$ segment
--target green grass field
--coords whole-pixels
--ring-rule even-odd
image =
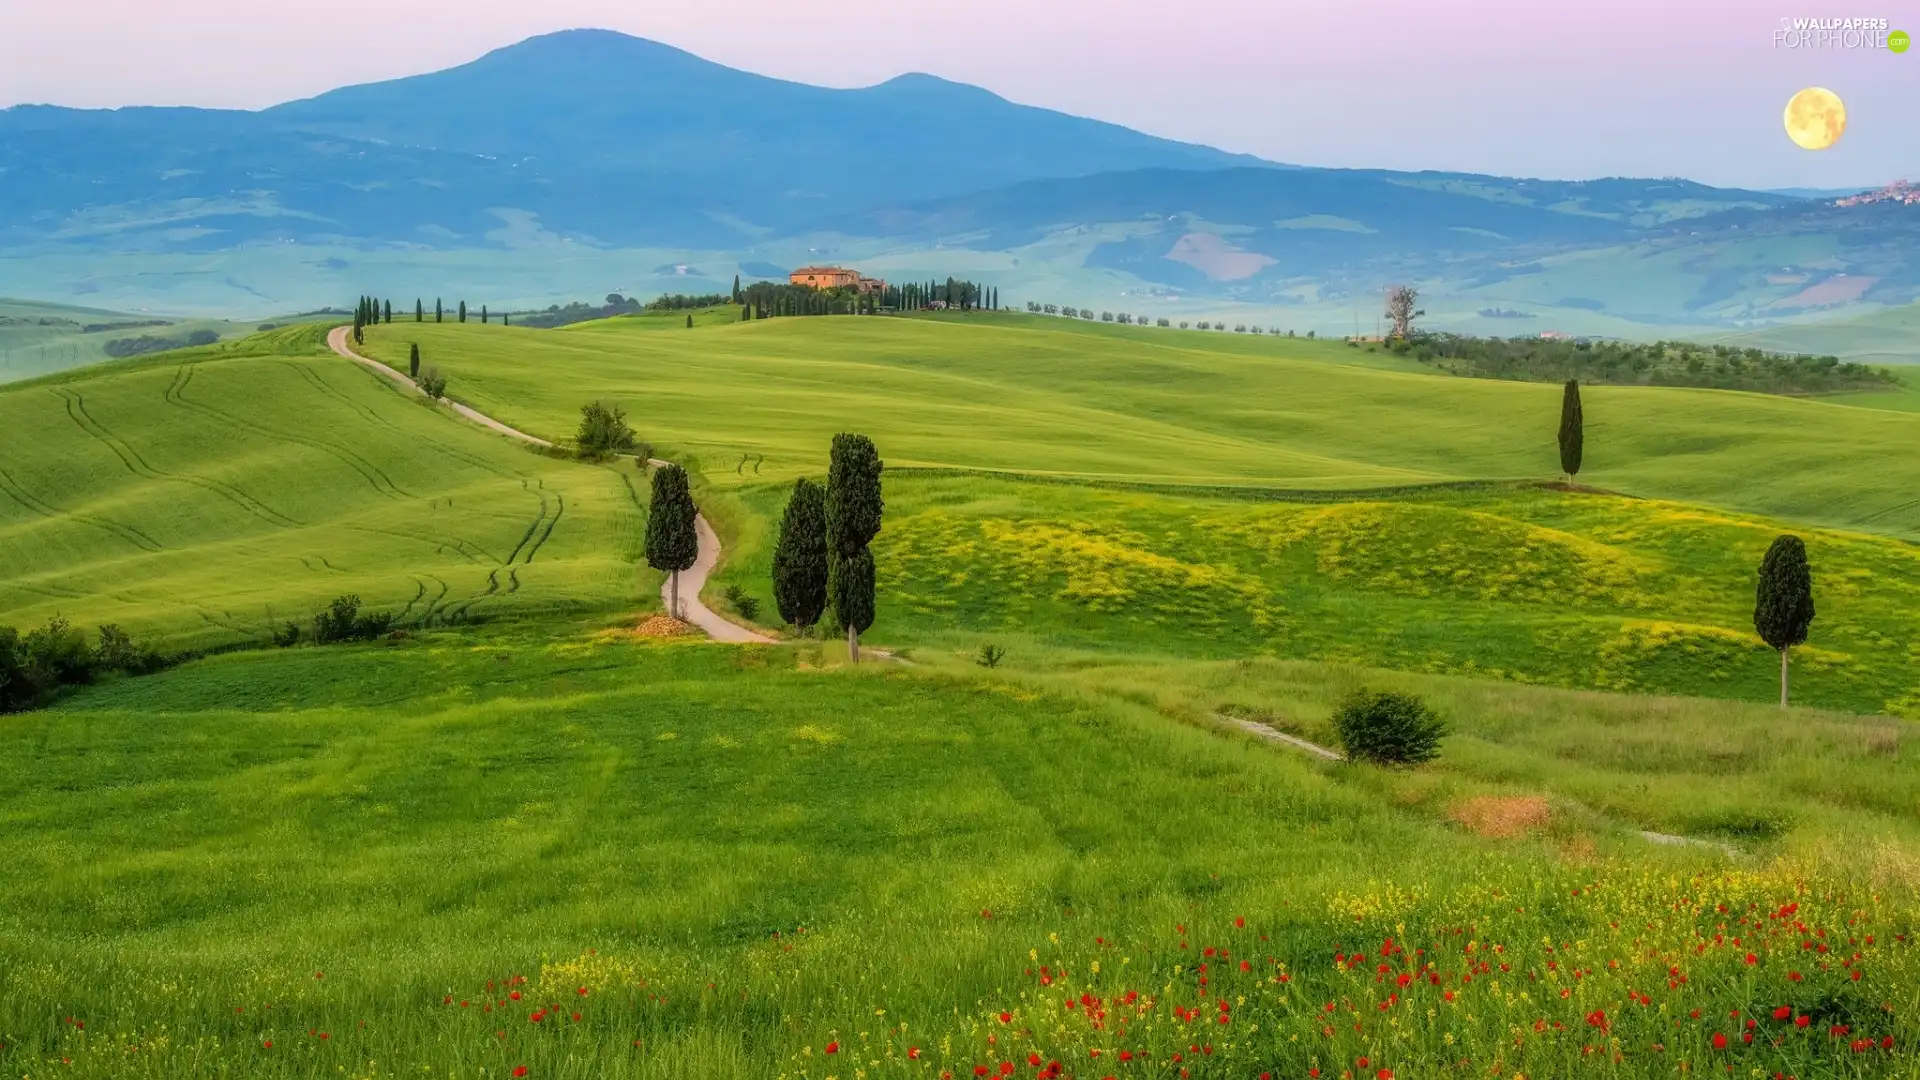
[[[743,648],[638,639],[626,629],[658,592],[639,555],[646,487],[638,470],[538,455],[402,394],[299,329],[0,388],[10,453],[0,468],[0,623],[120,621],[144,637],[200,646],[245,643],[347,591],[401,614],[410,634],[368,645],[231,652],[79,689],[47,710],[0,717],[0,1074],[27,1077],[915,1078],[1056,1077],[1402,1080],[1431,1077],[1920,1077],[1920,793],[1912,722],[1920,690],[1908,627],[1920,582],[1902,461],[1920,417],[1894,409],[1671,390],[1589,394],[1591,480],[1623,494],[1545,489],[1557,389],[1425,376],[1336,345],[1008,321],[792,319],[728,326],[719,313],[695,331],[638,318],[557,331],[396,324],[370,330],[369,351],[398,360],[414,336],[460,398],[528,431],[566,437],[584,400],[618,401],[665,456],[688,462],[729,555],[707,598],[736,583],[763,599],[772,520],[794,475],[820,475],[834,430],[871,433],[889,464],[876,642],[912,661],[849,668],[819,642]],[[1419,693],[1452,728],[1438,763],[1401,771],[1318,761],[1232,726],[1227,717],[1326,742],[1335,701],[1360,686]],[[1794,670],[1799,709],[1720,698],[1770,698],[1774,658],[1751,639],[1752,571],[1770,537],[1789,527],[1808,538],[1820,615]],[[1010,648],[991,672],[971,660],[987,640]]]
[[[374,356],[403,363],[410,342],[451,378],[451,394],[526,431],[570,434],[582,403],[601,397],[621,403],[656,447],[696,461],[710,480],[774,478],[824,470],[825,447],[836,430],[860,430],[874,438],[891,466],[966,467],[1039,474],[1299,489],[1350,489],[1481,479],[1552,478],[1559,387],[1444,378],[1337,361],[1354,351],[1335,344],[1068,324],[1065,320],[1006,316],[968,324],[926,319],[782,319],[669,333],[630,333],[615,322],[559,332],[407,323],[372,328],[367,347]],[[1585,392],[1589,447],[1581,481],[1605,488],[1825,526],[1920,537],[1920,420],[1901,411],[1723,392],[1597,386]]]
[[[629,607],[657,578],[632,566],[644,525],[644,479],[631,469],[593,468],[544,458],[401,397],[377,377],[326,353],[317,328],[280,331],[238,342],[0,388],[0,423],[9,433],[9,451],[0,472],[0,559],[9,571],[0,584],[0,620],[26,627],[58,614],[81,624],[111,622],[182,644],[215,645],[262,639],[280,622],[305,619],[335,595],[357,592],[370,606],[400,613],[403,623],[475,618],[503,611]]]
[[[1778,729],[1773,709],[1676,703],[1631,709],[1593,696],[1432,680],[1420,685],[1451,707],[1490,705],[1446,771],[1396,774],[1324,764],[1184,721],[1160,672],[1136,667],[1089,685],[888,667],[822,668],[817,651],[630,644],[554,620],[430,633],[396,645],[238,654],[88,690],[57,709],[0,719],[11,753],[0,764],[0,1059],[9,1074],[98,1077],[301,1076],[926,1077],[1058,1060],[1071,1076],[1238,1077],[1364,1072],[1665,1076],[1681,1061],[1814,1075],[1910,1076],[1920,973],[1911,927],[1912,747],[1874,722],[1809,714],[1787,743],[1725,755]],[[1709,755],[1733,805],[1774,784],[1769,814],[1790,817],[1807,849],[1783,864],[1645,843],[1621,819],[1686,820],[1666,799],[1681,779],[1663,761]],[[1326,674],[1302,667],[1189,669],[1212,701],[1316,712]],[[1546,751],[1528,721],[1561,711],[1579,719],[1572,759]],[[1551,809],[1507,832],[1518,792],[1549,793]],[[1870,770],[1839,786],[1811,782],[1821,768]],[[1816,932],[1837,945],[1826,960],[1801,950]],[[1752,1045],[1731,1010],[1766,1023]]]

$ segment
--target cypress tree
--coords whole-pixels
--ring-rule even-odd
[[[463,300],[458,303],[458,322],[463,325],[466,321],[467,315],[467,303]]]
[[[874,566],[868,545],[879,530],[884,507],[880,478],[883,465],[872,442],[866,436],[843,433],[834,436],[826,497],[829,569],[829,592],[835,611],[846,630],[850,662],[858,663],[858,635],[871,627],[875,617]]]
[[[483,324],[489,323],[489,314],[487,306],[483,304],[482,313],[482,318]]]
[[[383,321],[390,325],[392,322],[392,313],[391,300],[383,301]]]
[[[1784,708],[1789,702],[1789,655],[1792,647],[1805,642],[1810,624],[1815,616],[1810,569],[1802,539],[1790,534],[1777,537],[1766,553],[1759,571],[1754,622],[1760,637],[1771,647],[1780,652],[1780,703]]]
[[[410,348],[409,369],[409,376],[417,382],[421,363],[418,343],[413,343]]]
[[[1583,455],[1583,412],[1579,388],[1577,380],[1568,380],[1564,388],[1562,412],[1558,435],[1560,458],[1563,470],[1570,483],[1581,467]]]
[[[678,465],[666,464],[654,470],[645,545],[649,566],[670,574],[670,617],[679,618],[682,610],[679,596],[678,573],[693,566],[698,557],[697,511],[689,492],[686,474]]]
[[[443,307],[441,299],[436,298],[436,307],[435,311],[436,319],[436,324],[443,323]]]
[[[782,518],[772,564],[774,594],[781,618],[804,632],[816,624],[826,608],[828,580],[828,556],[825,496],[820,486],[805,478],[799,478],[796,483]]]
[[[740,303],[742,298],[740,277],[737,273],[733,282],[733,287],[731,297],[733,303]]]
[[[693,315],[690,312],[686,317],[686,328],[690,329],[694,327]]]
[[[510,326],[510,314],[503,312],[503,326]]]
[[[424,323],[424,310],[422,301],[416,298],[416,323]]]

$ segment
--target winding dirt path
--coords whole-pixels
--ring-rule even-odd
[[[709,576],[718,563],[722,550],[718,536],[703,515],[697,514],[695,522],[698,544],[696,564],[680,574],[682,618],[718,641],[736,643],[775,643],[776,639],[732,622],[705,606],[699,598]],[[424,397],[425,393],[406,375],[381,362],[356,353],[350,343],[351,327],[337,327],[328,334],[328,345],[336,354],[360,364],[391,381],[404,392]],[[511,438],[541,447],[552,447],[551,442],[514,428],[467,406],[444,398],[437,399],[469,421]],[[663,611],[670,604],[671,582],[662,585]],[[665,461],[650,458],[650,464],[665,465]]]

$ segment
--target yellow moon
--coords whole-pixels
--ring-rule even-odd
[[[1831,147],[1840,140],[1846,128],[1846,112],[1844,104],[1836,94],[1824,88],[1812,87],[1797,92],[1789,101],[1784,112],[1784,126],[1789,137],[1801,148],[1809,150],[1823,150]]]

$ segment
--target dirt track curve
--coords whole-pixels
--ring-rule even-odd
[[[697,558],[693,567],[681,573],[681,617],[718,641],[737,643],[774,643],[775,639],[730,621],[705,606],[699,598],[708,577],[718,563],[722,550],[718,537],[703,515],[695,515],[698,542]],[[349,342],[351,327],[339,327],[331,330],[326,341],[336,354],[353,361],[390,380],[404,392],[425,396],[412,379],[385,364],[354,352]],[[514,428],[460,403],[441,398],[441,402],[468,420],[498,433],[539,447],[551,447],[553,443]],[[662,584],[663,610],[670,603],[670,588]],[[652,464],[667,464],[654,458]]]

